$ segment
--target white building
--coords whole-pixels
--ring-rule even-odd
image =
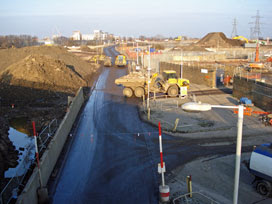
[[[107,40],[108,38],[108,32],[102,33],[102,37],[101,35],[102,40]]]
[[[73,31],[72,39],[75,40],[81,40],[82,39],[82,35],[81,35],[80,31]]]
[[[101,40],[103,32],[100,30],[95,30],[93,31],[94,35],[94,39]]]
[[[94,40],[94,34],[82,34],[82,40],[91,41],[89,40]]]

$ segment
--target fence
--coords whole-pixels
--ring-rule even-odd
[[[176,204],[200,204],[198,203],[205,204],[218,204],[220,203],[198,192],[192,192],[190,195],[190,193],[182,195],[174,199],[173,198],[173,203]],[[191,197],[189,196],[192,195]]]
[[[47,144],[48,143],[50,138],[52,138],[52,137],[56,131],[58,127],[58,124],[57,119],[52,120],[38,135],[39,145],[39,151],[41,151],[46,148]]]
[[[28,146],[24,148],[26,149],[25,154],[16,171],[15,174],[8,182],[5,186],[0,194],[0,204],[4,204],[9,203],[13,200],[17,199],[18,193],[24,186],[23,182],[25,179],[27,175],[32,168],[33,165],[35,165],[35,147],[34,142],[28,145]],[[46,148],[48,143],[53,136],[56,131],[58,127],[58,124],[57,119],[53,119],[40,133],[38,137],[39,143],[39,153],[41,153],[43,149],[45,149]]]

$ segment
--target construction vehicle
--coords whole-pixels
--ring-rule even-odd
[[[126,56],[124,55],[117,55],[115,59],[115,65],[119,67],[125,67],[127,64]]]
[[[182,36],[177,36],[179,37],[175,38],[175,41],[181,41],[182,40]]]
[[[268,144],[263,144],[255,148],[251,155],[249,162],[248,168],[251,174],[253,174],[255,177],[254,183],[256,184],[256,188],[257,192],[264,196],[271,196],[272,194],[272,143]]]
[[[146,94],[148,93],[148,81],[150,82],[149,85],[149,91],[155,93],[164,93],[171,97],[176,96],[179,94],[179,88],[181,87],[179,83],[174,83],[173,80],[170,84],[169,81],[164,79],[162,75],[157,73],[153,74],[149,79],[149,81],[147,76],[141,72],[132,72],[128,74],[115,80],[115,84],[124,86],[123,93],[123,95],[127,97],[132,97],[134,93],[135,97],[142,97]]]
[[[231,39],[236,39],[246,41],[244,42],[249,43],[248,39],[243,36],[236,36]]]
[[[111,57],[105,57],[104,62],[104,66],[109,67],[113,66],[112,65],[112,61]]]
[[[190,83],[188,79],[180,78],[177,77],[177,75],[176,71],[172,70],[164,70],[162,74],[164,81],[166,81],[170,84],[177,84],[181,87],[182,86],[187,86],[185,87],[189,88],[189,83]]]

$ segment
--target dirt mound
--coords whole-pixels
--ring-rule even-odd
[[[36,55],[30,55],[16,63],[12,64],[1,73],[0,82],[11,85],[27,87],[39,89],[48,90],[68,92],[73,92],[77,90],[81,86],[86,86],[86,83],[83,79],[80,74],[75,71],[74,67],[70,65],[66,65],[63,61],[54,59],[48,56],[39,55],[35,54]]]
[[[81,75],[83,79],[88,80],[86,81],[91,81],[91,76],[98,68],[98,66],[94,65],[91,64],[81,59],[73,54],[68,52],[67,49],[59,46],[38,46],[34,47],[14,48],[0,50],[0,72],[7,68],[9,66],[21,60],[30,55],[45,55],[62,61],[68,66],[73,66],[75,71]]]
[[[244,44],[243,42],[239,40],[229,39],[226,37],[224,33],[220,32],[212,32],[214,33],[209,33],[195,44],[196,46],[207,47],[216,47],[227,48],[241,46]]]

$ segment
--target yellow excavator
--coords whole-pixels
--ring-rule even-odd
[[[243,36],[236,36],[231,39],[236,39],[245,41],[247,44],[249,42],[248,39]]]

